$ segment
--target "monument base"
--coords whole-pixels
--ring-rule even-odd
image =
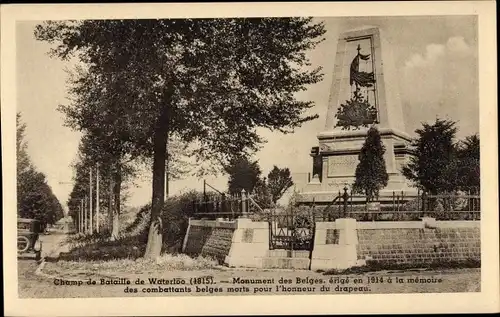
[[[306,204],[308,205],[313,203],[317,205],[325,205],[329,203],[338,196],[343,194],[344,190],[344,186],[331,186],[328,190],[324,190],[312,182],[305,186],[302,192],[298,192],[296,196],[296,202],[300,204]],[[406,181],[400,179],[401,175],[389,175],[388,185],[384,189],[380,190],[378,200],[382,203],[392,203],[395,196],[406,198],[403,200],[414,199],[418,194],[418,189],[411,187],[409,187]],[[354,181],[354,177],[342,179],[343,183],[347,184],[348,193],[351,194],[352,184]],[[357,197],[352,199],[355,202],[363,202],[364,204],[365,199]],[[356,195],[363,196],[362,194],[358,194]]]
[[[315,152],[313,148],[313,158],[321,160],[321,167],[316,170],[313,178],[298,195],[296,202],[306,204],[313,203],[317,204],[327,204],[343,193],[345,188],[351,193],[355,177],[356,168],[359,163],[359,155],[366,138],[367,128],[353,131],[334,130],[318,134],[319,146]],[[407,163],[411,154],[408,148],[410,137],[402,132],[386,128],[379,130],[382,142],[385,148],[384,158],[389,179],[387,185],[379,193],[379,198],[381,202],[393,200],[394,196],[417,196],[417,189],[412,187],[401,172],[402,167]]]

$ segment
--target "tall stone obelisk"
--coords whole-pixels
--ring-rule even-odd
[[[393,192],[409,194],[415,193],[415,189],[410,187],[407,180],[401,173],[401,168],[408,160],[410,153],[408,149],[410,138],[405,129],[396,73],[390,46],[383,37],[380,29],[373,27],[366,27],[361,29],[344,32],[339,37],[335,59],[334,76],[328,106],[325,129],[318,134],[319,146],[312,147],[311,154],[313,161],[313,177],[300,194],[298,200],[304,202],[314,201],[318,203],[330,201],[345,187],[351,188],[353,182],[359,154],[369,128],[373,126],[378,128],[386,151],[384,157],[389,178],[388,185],[380,192],[381,196],[392,196]]]

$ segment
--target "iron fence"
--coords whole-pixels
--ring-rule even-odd
[[[316,206],[316,221],[334,221],[335,219],[344,217],[357,219],[359,221],[414,221],[419,220],[423,217],[432,217],[438,220],[480,220],[480,195],[464,192],[456,194],[450,194],[430,195],[420,191],[415,195],[407,195],[403,192],[398,193],[394,192],[390,195],[380,196],[374,197],[371,201],[367,201],[367,197],[347,192],[347,188],[345,188],[344,193],[340,193],[326,206]]]
[[[204,196],[204,199],[199,201],[193,201],[193,208],[195,217],[201,219],[214,219],[218,218],[235,219],[246,214],[249,207],[248,201],[240,196],[236,195],[230,195],[222,194],[216,198],[215,196],[211,197],[208,195]]]
[[[359,221],[416,221],[424,217],[431,217],[437,220],[480,220],[480,196],[477,189],[466,192],[447,194],[432,195],[418,191],[416,195],[409,195],[402,192],[392,192],[392,195],[381,195],[368,200],[366,196],[353,193],[344,188],[344,192],[339,192],[334,199],[325,206],[317,204],[313,201],[308,212],[313,215],[315,222],[334,221],[339,218],[353,218]],[[278,213],[276,209],[268,210],[262,210],[252,197],[244,191],[238,194],[231,195],[217,190],[204,182],[204,191],[203,198],[197,201],[193,201],[194,216],[199,219],[209,219],[224,218],[230,220],[244,216],[260,221],[276,221],[280,223],[291,217],[295,217],[295,212],[291,209],[285,213]],[[292,238],[282,238],[284,244],[289,243],[284,240]],[[212,192],[205,190],[206,187],[212,188]],[[283,232],[276,231],[278,237]],[[296,232],[300,236],[305,232]]]
[[[200,219],[207,219],[211,220],[221,218],[232,220],[242,216],[246,216],[252,213],[250,200],[251,198],[244,190],[240,193],[231,194],[217,190],[216,188],[204,181],[203,186],[203,194],[201,199],[192,201],[194,217]]]

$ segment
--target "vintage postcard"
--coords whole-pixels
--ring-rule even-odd
[[[1,7],[1,92],[5,314],[11,316],[183,315],[492,312],[499,310],[497,111],[495,10],[493,1],[423,2],[397,3],[271,3],[6,5]]]

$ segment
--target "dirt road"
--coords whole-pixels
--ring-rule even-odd
[[[19,295],[21,298],[32,297],[45,297],[46,290],[50,290],[53,285],[47,280],[36,275],[35,272],[39,265],[39,263],[32,258],[18,257],[18,285]],[[52,231],[47,235],[41,235],[40,237],[42,244],[42,258],[57,257],[57,252],[61,246],[62,242],[66,239],[67,235],[65,233],[58,231]]]
[[[63,241],[67,238],[66,234],[60,231],[51,231],[50,234],[46,235],[42,235],[40,238],[42,242],[42,257],[56,257],[58,256],[57,252],[59,248],[60,248]]]

